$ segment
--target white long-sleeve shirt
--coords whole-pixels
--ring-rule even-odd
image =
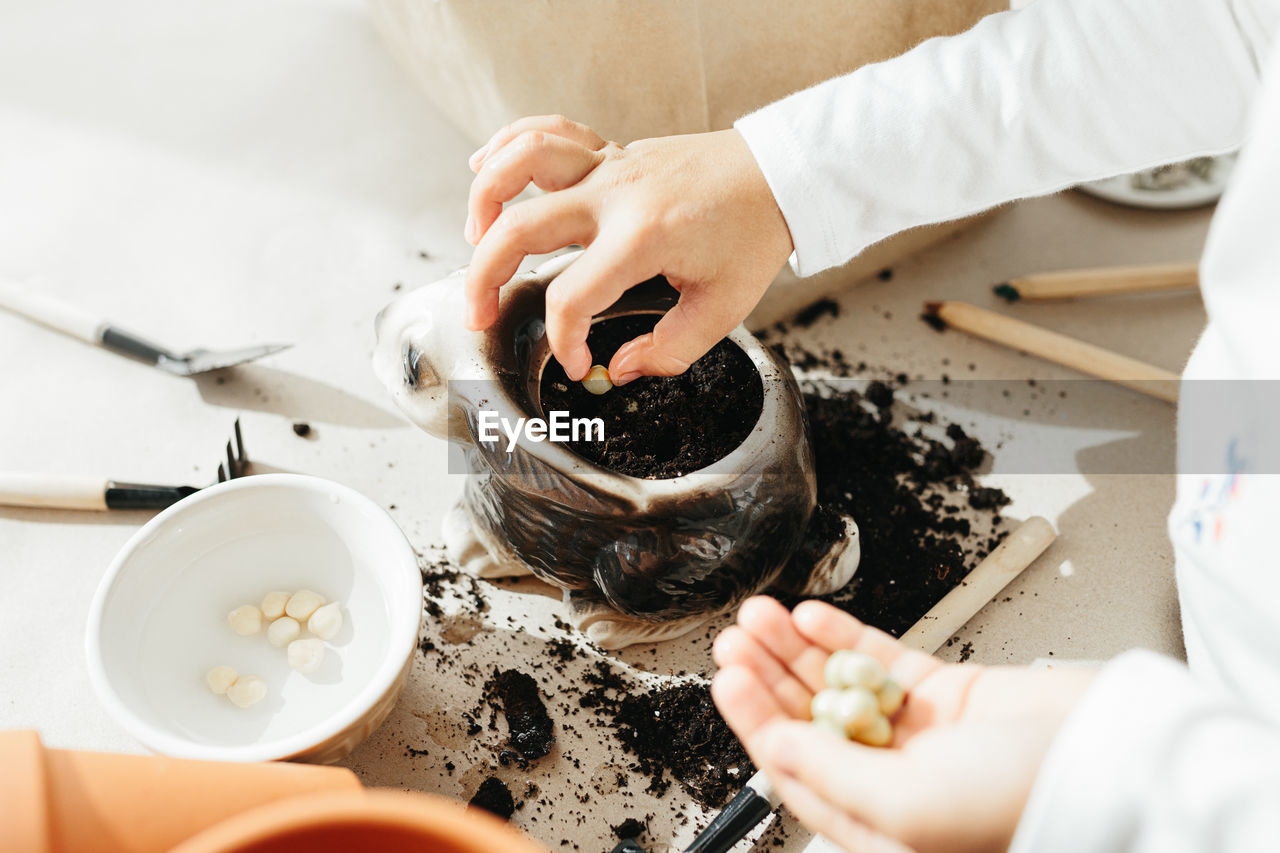
[[[1280,851],[1280,557],[1273,534],[1280,515],[1280,417],[1273,397],[1214,380],[1280,379],[1280,337],[1273,327],[1280,314],[1280,49],[1280,0],[1040,0],[1020,12],[991,16],[961,36],[927,41],[903,56],[815,86],[739,120],[736,124],[763,170],[794,238],[793,266],[802,276],[841,263],[875,242],[904,229],[973,213],[1010,200],[1172,161],[1243,148],[1229,189],[1220,202],[1200,268],[1209,323],[1185,371],[1180,411],[1178,496],[1170,519],[1189,668],[1147,652],[1128,652],[1106,666],[1070,717],[1045,759],[1014,839],[1013,850],[1040,853],[1129,850],[1169,853]],[[1205,417],[1207,399],[1232,401],[1233,416]]]

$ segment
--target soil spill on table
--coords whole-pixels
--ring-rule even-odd
[[[707,679],[701,674],[676,677],[647,674],[596,648],[562,622],[540,627],[536,641],[518,638],[529,629],[508,617],[509,628],[489,626],[491,585],[460,574],[445,561],[423,562],[428,631],[418,646],[427,668],[460,674],[474,699],[458,701],[456,730],[484,745],[468,753],[481,758],[460,774],[465,799],[529,826],[542,843],[578,848],[571,839],[537,835],[550,814],[566,827],[565,805],[580,805],[577,824],[628,817],[624,823],[596,831],[623,837],[689,822],[701,822],[736,793],[755,769],[711,702]],[[823,599],[892,634],[902,634],[1000,541],[1005,493],[979,485],[973,478],[987,458],[983,446],[959,425],[942,423],[932,412],[915,410],[905,398],[908,377],[849,363],[839,349],[812,353],[779,336],[775,328],[767,341],[797,366],[817,464],[818,506],[791,570],[802,571],[842,529],[841,516],[850,514],[860,527],[862,560],[852,583]],[[602,463],[645,476],[673,476],[709,461],[705,456],[676,453],[637,430],[635,443],[616,446]],[[505,636],[518,645],[497,669],[467,660],[469,644]],[[559,733],[584,733],[607,746],[607,760],[582,761],[557,741]],[[543,400],[559,400],[572,412],[590,395],[547,370]],[[625,410],[627,396],[639,391],[639,382],[597,398],[597,411]],[[675,641],[704,656],[715,632],[708,629]],[[741,440],[703,425],[719,437],[698,452],[724,454]],[[539,782],[551,777],[568,779],[570,793],[556,798],[541,792]],[[645,811],[654,796],[673,805],[670,824]],[[844,379],[874,373],[875,381],[853,382],[806,379],[806,370]],[[786,832],[785,821],[774,821],[763,843],[778,845]],[[839,311],[823,303],[802,316],[810,323]],[[618,327],[614,346],[638,333],[639,326]],[[706,397],[675,411],[715,410]],[[725,393],[750,396],[750,389],[730,387]],[[467,631],[478,623],[487,625],[481,637]]]

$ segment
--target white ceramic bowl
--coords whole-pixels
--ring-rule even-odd
[[[386,718],[400,693],[413,659],[421,615],[421,578],[414,552],[399,527],[382,508],[349,487],[318,478],[289,473],[245,477],[199,491],[160,513],[133,536],[112,562],[92,602],[86,634],[87,665],[95,691],[111,715],[138,740],[156,752],[186,758],[240,761],[291,759],[328,763],[345,756]],[[340,603],[345,619],[342,631],[327,644],[325,662],[308,676],[290,669],[284,651],[269,644],[265,632],[239,637],[228,628],[227,613],[243,603],[259,604],[266,591],[310,588]],[[265,678],[269,694],[258,704],[243,710],[205,687],[205,671],[222,664]]]

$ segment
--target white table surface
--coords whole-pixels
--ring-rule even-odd
[[[470,251],[461,237],[471,147],[398,72],[358,4],[347,0],[183,2],[53,0],[0,6],[0,277],[23,279],[174,346],[228,346],[279,340],[295,348],[217,381],[173,378],[0,313],[0,469],[97,474],[138,481],[208,483],[237,414],[258,469],[305,472],[345,482],[388,507],[416,546],[429,547],[462,479],[445,473],[444,448],[404,421],[371,375],[372,317],[393,295],[393,286],[423,284],[466,262]],[[1100,659],[1137,644],[1179,655],[1181,647],[1164,516],[1173,497],[1171,476],[1062,472],[991,475],[1015,498],[1008,515],[1047,515],[1062,534],[1050,552],[973,621],[943,655],[954,659],[965,642],[980,662],[1027,662],[1040,657]],[[937,378],[943,357],[983,378],[1071,378],[1069,372],[956,334],[937,335],[915,319],[923,298],[962,298],[992,306],[989,284],[1033,270],[1195,258],[1203,242],[1209,212],[1141,213],[1070,194],[1022,203],[896,268],[893,281],[861,284],[842,299],[841,317],[818,324],[804,336],[914,376]],[[87,682],[81,639],[89,600],[111,556],[150,514],[51,512],[0,507],[0,727],[38,729],[50,746],[141,751],[101,710]],[[393,718],[346,762],[367,782],[467,797],[483,775],[483,750],[449,734],[450,709],[474,706],[480,689],[419,666]],[[546,844],[579,843],[584,850],[611,847],[609,825],[638,812],[652,812],[651,838],[690,836],[670,815],[684,798],[675,791],[661,803],[597,793],[586,806],[569,795],[613,759],[608,735],[579,725],[561,733],[560,751],[534,769],[544,793],[565,806],[517,813],[517,822]],[[1020,315],[1177,371],[1204,320],[1197,296],[1189,295],[1018,308]],[[491,625],[464,654],[481,661],[535,654],[560,606],[553,597],[495,589]],[[1070,400],[1027,402],[1029,415],[982,419],[986,439],[1051,428],[1085,460],[1135,440],[1071,409]],[[678,643],[622,653],[621,660],[652,672],[710,671],[704,644]],[[1169,429],[1172,409],[1118,389],[1091,389],[1091,397],[1156,431]],[[292,434],[295,419],[314,426],[312,440]],[[804,847],[806,834],[792,830],[787,849]],[[406,753],[431,742],[428,758]]]

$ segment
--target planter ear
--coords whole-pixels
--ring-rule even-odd
[[[851,516],[841,514],[836,522],[844,529],[824,551],[817,550],[818,546],[812,546],[807,537],[796,550],[771,589],[784,596],[816,596],[830,594],[846,586],[852,579],[860,563],[860,543],[859,528]]]
[[[402,410],[425,430],[456,443],[469,475],[461,502],[445,519],[445,537],[452,559],[467,572],[486,577],[531,573],[567,591],[574,623],[611,648],[681,635],[773,584],[800,542],[816,500],[815,478],[801,395],[788,365],[741,326],[728,335],[759,378],[762,398],[758,417],[738,446],[698,471],[667,479],[641,479],[598,466],[561,443],[523,441],[508,450],[507,442],[479,442],[478,421],[514,423],[522,418],[545,417],[539,382],[551,357],[545,333],[545,290],[579,253],[568,253],[514,280],[502,289],[500,319],[482,334],[464,330],[461,273],[401,297],[380,315],[374,368]],[[595,319],[597,323],[634,315],[659,315],[675,304],[678,294],[660,277],[635,286]],[[825,583],[857,566],[847,553],[841,561],[833,557]],[[405,367],[410,354],[432,369],[433,380]],[[733,400],[716,400],[732,412]]]
[[[375,373],[403,411],[420,427],[438,437],[446,439],[457,431],[456,413],[451,410],[449,388],[453,379],[482,378],[483,365],[476,359],[466,357],[476,353],[481,334],[469,331],[463,322],[465,293],[465,270],[459,270],[445,278],[407,293],[381,310],[374,321],[378,344],[375,349],[373,363]]]

